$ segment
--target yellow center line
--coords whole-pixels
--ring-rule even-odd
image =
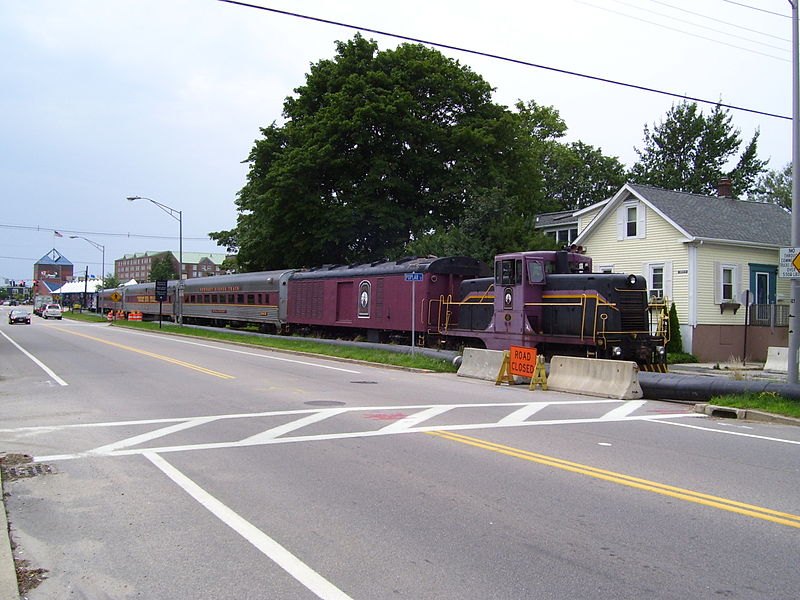
[[[98,342],[154,358],[192,369],[204,373],[224,379],[234,379],[234,376],[212,370],[176,359],[142,350],[121,344],[88,335],[63,328],[51,326],[54,329],[92,340]]]
[[[748,516],[800,529],[800,516],[740,502],[660,483],[539,454],[474,438],[451,432],[441,431],[425,432],[446,439],[522,459],[631,487]]]

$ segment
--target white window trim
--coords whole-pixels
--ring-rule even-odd
[[[672,300],[672,273],[673,267],[671,261],[656,262],[643,263],[642,268],[642,275],[646,278],[648,291],[654,289],[653,282],[653,270],[658,267],[662,267],[662,289],[663,297],[668,300]]]
[[[729,302],[737,302],[741,292],[741,278],[742,268],[741,264],[733,263],[715,262],[715,286],[714,290],[715,294],[714,304],[720,304],[724,301]],[[723,270],[731,270],[732,274],[732,299],[723,300]]]
[[[646,239],[646,207],[643,203],[638,201],[634,202],[624,202],[618,207],[617,212],[618,241],[629,239]],[[637,217],[636,236],[631,236],[627,235],[627,213],[629,208],[636,208]]]

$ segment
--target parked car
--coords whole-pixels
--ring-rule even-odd
[[[51,303],[45,306],[42,312],[42,317],[45,319],[51,318],[62,319],[62,310],[60,305]]]
[[[9,324],[20,323],[31,324],[31,314],[27,311],[23,309],[12,309],[9,314]]]

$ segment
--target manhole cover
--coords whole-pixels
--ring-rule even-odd
[[[325,400],[318,400],[316,401],[308,401],[304,403],[305,405],[316,406],[339,406],[347,404],[343,401]]]
[[[33,477],[39,475],[55,473],[50,465],[35,463],[22,465],[4,466],[2,470],[3,472],[3,477],[9,480],[13,480]]]
[[[379,382],[375,381],[352,381],[349,383],[356,384],[376,384]]]

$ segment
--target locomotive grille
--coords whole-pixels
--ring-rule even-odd
[[[645,301],[645,294],[638,290],[630,292],[621,292],[618,303],[618,307],[620,312],[622,331],[646,331],[648,328],[648,324],[644,301]]]

